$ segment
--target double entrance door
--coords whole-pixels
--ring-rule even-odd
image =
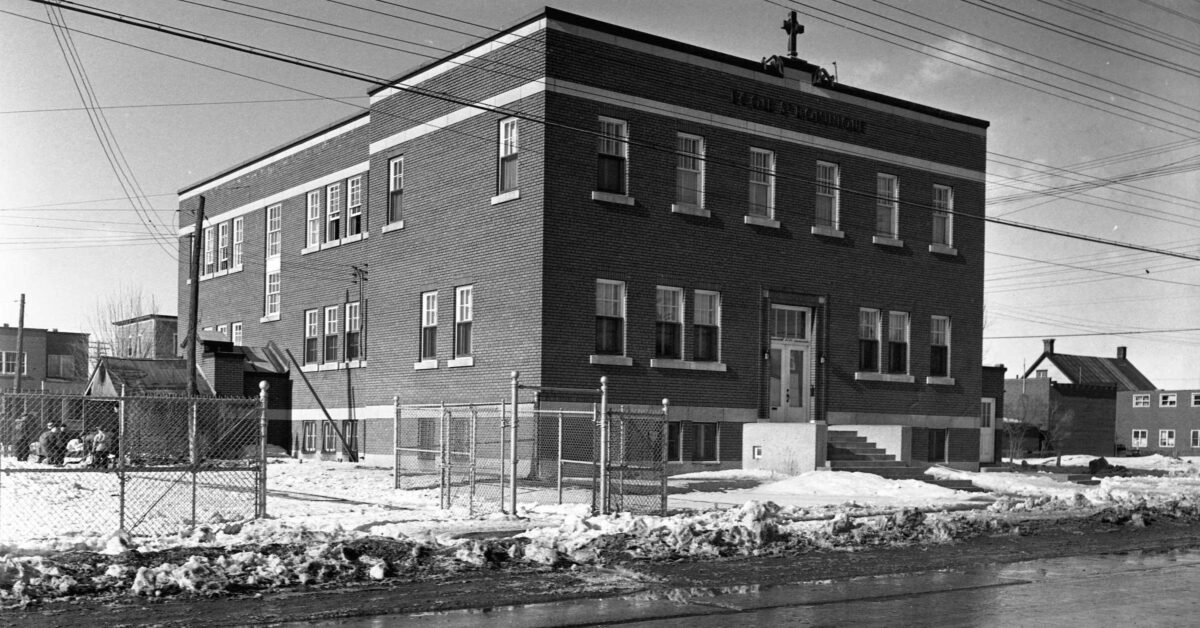
[[[811,380],[812,368],[811,311],[807,308],[779,305],[773,305],[771,311],[771,344],[769,349],[770,417],[772,421],[785,422],[805,422],[810,420],[813,394]]]

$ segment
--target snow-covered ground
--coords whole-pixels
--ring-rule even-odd
[[[196,587],[199,579],[219,587],[241,576],[256,582],[278,577],[280,582],[302,582],[316,555],[337,544],[378,537],[402,539],[429,548],[441,548],[468,565],[482,564],[487,547],[479,541],[461,538],[470,533],[520,534],[508,553],[530,564],[594,563],[618,544],[626,556],[654,558],[755,553],[773,539],[814,547],[838,547],[847,534],[863,543],[935,542],[955,539],[955,525],[969,515],[974,526],[1010,511],[1047,507],[1061,514],[1076,510],[1082,515],[1110,505],[1200,504],[1200,460],[1154,456],[1111,460],[1125,467],[1169,472],[1169,476],[1108,477],[1096,485],[1073,484],[1052,473],[968,472],[936,467],[928,472],[935,477],[968,480],[988,493],[965,493],[914,480],[888,480],[872,474],[820,471],[789,477],[741,470],[686,474],[670,478],[670,517],[628,515],[591,516],[586,505],[531,502],[545,493],[522,493],[518,514],[469,517],[463,511],[439,509],[437,489],[394,490],[392,469],[359,464],[273,460],[269,467],[268,518],[238,522],[222,512],[200,513],[203,524],[160,536],[128,538],[37,525],[22,527],[20,519],[6,516],[0,535],[0,599],[17,600],[21,588],[54,576],[53,556],[64,550],[94,550],[112,556],[105,576],[124,581],[132,593],[147,593],[172,583],[177,591]],[[203,561],[131,572],[120,560],[126,550],[147,551],[190,548],[235,548],[214,563]],[[315,554],[292,566],[245,548],[294,543],[314,548]],[[85,502],[95,487],[61,482],[54,487],[56,504]],[[15,487],[9,475],[0,482],[8,482],[0,508],[8,509],[33,496],[13,491],[39,491],[34,482]],[[1086,466],[1091,457],[1066,457],[1062,464]],[[373,565],[370,574],[380,577],[395,566]],[[71,584],[57,583],[61,591],[71,590]],[[344,556],[320,560],[347,561]],[[1053,459],[1028,464],[1054,464]],[[972,513],[944,514],[973,509]]]

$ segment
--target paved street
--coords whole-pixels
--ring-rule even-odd
[[[605,625],[698,628],[735,625],[758,626],[1068,626],[1113,625],[1196,626],[1200,605],[1194,593],[1200,586],[1200,549],[1061,558],[965,569],[764,587],[736,587],[724,590],[683,589],[611,599],[570,601],[493,609],[410,615],[394,615],[302,625],[349,628],[397,625],[451,627],[486,625],[490,628]]]

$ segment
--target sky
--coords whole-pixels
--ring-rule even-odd
[[[1114,357],[1119,345],[1158,388],[1200,388],[1200,261],[1200,217],[1200,5],[1190,0],[961,0],[805,0],[560,0],[557,8],[751,59],[787,52],[781,21],[794,9],[807,29],[798,42],[800,57],[834,71],[842,83],[989,121],[987,216],[1079,236],[1069,237],[992,222],[987,225],[984,360],[1018,375],[1042,353],[1042,338],[1057,338],[1057,352]],[[16,325],[19,295],[26,294],[26,326],[90,332],[97,305],[136,288],[157,302],[159,313],[176,313],[175,209],[178,189],[363,109],[368,84],[71,12],[62,12],[91,94],[103,109],[103,121],[90,120],[43,4],[8,0],[0,4],[0,184],[0,322]],[[541,3],[519,0],[489,2],[360,0],[87,0],[85,4],[379,77],[391,77],[460,48],[541,9]]]

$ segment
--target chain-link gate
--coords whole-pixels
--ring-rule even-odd
[[[160,397],[125,397],[103,398],[47,393],[0,393],[0,437],[5,455],[0,458],[0,539],[111,533],[119,529],[131,534],[168,534],[197,523],[235,521],[265,516],[266,474],[265,389],[260,399]]]
[[[511,403],[400,406],[396,408],[395,488],[400,489],[438,489],[442,508],[463,507],[472,515],[489,512],[516,512],[516,503],[587,503],[594,512],[666,512],[666,479],[667,405],[665,399],[662,411],[609,410],[607,402],[607,382],[602,378],[599,389],[552,388],[520,385],[518,373],[513,375]],[[591,410],[541,409],[537,403],[522,404],[520,390],[588,396],[595,400]]]

